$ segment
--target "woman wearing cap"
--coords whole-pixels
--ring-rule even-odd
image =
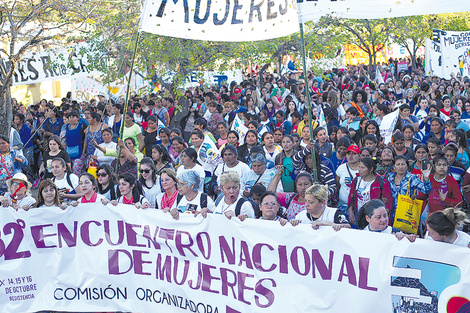
[[[381,199],[386,205],[388,212],[392,211],[393,205],[393,200],[389,182],[375,173],[376,167],[375,161],[370,158],[362,158],[359,163],[358,169],[359,177],[357,177],[352,181],[349,196],[348,206],[349,220],[352,224],[356,224],[357,220],[357,213],[363,205],[372,199]]]
[[[355,145],[350,145],[346,150],[346,162],[339,166],[336,171],[336,183],[338,187],[338,194],[339,198],[338,207],[346,214],[348,214],[347,207],[348,199],[350,191],[352,181],[357,177],[359,169],[360,151],[359,147]]]
[[[9,191],[2,196],[0,196],[0,202],[4,208],[10,206],[17,210],[20,208],[27,210],[34,204],[36,203],[36,200],[31,196],[30,192],[31,184],[23,173],[17,173],[11,178],[6,181]]]

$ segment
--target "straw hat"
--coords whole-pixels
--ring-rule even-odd
[[[7,180],[6,182],[10,190],[11,188],[11,184],[13,180],[19,180],[24,182],[28,190],[30,189],[32,185],[28,180],[27,176],[25,174],[21,173],[16,173],[13,177]]]

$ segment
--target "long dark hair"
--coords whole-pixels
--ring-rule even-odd
[[[135,203],[139,202],[140,198],[143,194],[142,186],[139,180],[137,180],[133,174],[128,172],[119,175],[119,180],[123,179],[125,181],[131,186],[133,185],[132,194],[134,203]]]
[[[152,146],[152,150],[156,150],[160,153],[161,157],[161,162],[165,164],[170,163],[172,163],[172,160],[169,154],[167,149],[160,144],[159,144]],[[156,162],[158,161],[154,160],[152,161]]]
[[[141,160],[140,165],[141,167],[143,163],[144,164],[148,165],[151,168],[152,172],[152,180],[155,185],[157,178],[157,170],[154,162],[151,158],[147,157],[145,157]],[[147,186],[145,180],[142,176],[142,174],[140,174],[139,179],[143,186],[144,186],[149,189],[150,187]]]

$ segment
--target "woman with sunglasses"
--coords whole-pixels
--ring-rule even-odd
[[[154,161],[150,158],[146,157],[141,160],[140,166],[140,170],[139,168],[140,175],[139,179],[142,185],[142,189],[145,197],[149,202],[151,208],[156,208],[156,199],[157,195],[161,193],[160,183],[157,178],[157,170]]]
[[[117,190],[118,181],[116,176],[114,173],[113,168],[107,164],[103,164],[98,167],[97,172],[97,191],[102,195],[109,200],[115,200],[119,197],[118,188]]]

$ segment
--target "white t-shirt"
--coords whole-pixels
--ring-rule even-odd
[[[241,188],[240,190],[241,194],[244,190],[250,191],[252,187],[255,183],[263,185],[267,189],[274,176],[276,175],[277,171],[277,169],[266,169],[264,173],[263,173],[259,179],[260,175],[256,174],[253,170],[251,170],[242,176],[241,181]],[[277,192],[283,192],[283,189],[281,181],[280,181],[277,187],[276,193]]]
[[[359,177],[359,181],[356,187],[357,197],[357,211],[366,203],[371,200],[370,199],[370,194],[371,186],[375,179],[372,180],[367,182],[360,178]]]
[[[58,190],[65,189],[69,192],[66,193],[69,193],[76,189],[79,185],[79,180],[78,176],[72,173],[68,174],[66,172],[61,180],[59,180],[56,178],[52,179],[55,184]],[[70,186],[67,180],[67,175],[69,175],[72,186]]]
[[[98,158],[98,161],[100,165],[105,164],[111,165],[112,161],[116,159],[116,157],[112,156],[104,156],[104,153],[98,149],[95,149],[94,156],[95,154]],[[109,142],[111,143],[104,143],[100,144],[100,147],[106,148],[108,149],[117,150],[117,144],[113,142]]]
[[[329,221],[333,223],[335,222],[335,215],[338,209],[336,208],[325,207],[325,209],[320,217],[315,220],[318,221]],[[307,214],[307,210],[302,210],[304,211],[299,212],[295,217],[296,220],[300,220],[302,223],[311,224],[314,222],[308,218]]]
[[[467,234],[467,233],[457,230],[456,231],[457,237],[455,241],[452,244],[454,245],[466,247],[470,244],[470,235]],[[425,239],[431,240],[435,241],[434,240],[431,236],[429,236],[428,232],[426,232]]]
[[[173,204],[171,209],[177,208],[179,212],[184,213],[192,213],[198,211],[198,212],[202,210],[201,203],[201,196],[202,192],[198,192],[195,198],[190,201],[189,202],[185,196],[184,195],[181,199],[179,203],[177,203],[177,198]],[[215,209],[215,205],[213,200],[208,196],[207,197],[207,208],[213,213]]]
[[[271,161],[271,162],[275,163],[275,159],[277,155],[281,153],[281,148],[277,145],[275,145],[275,149],[273,154],[271,155],[267,150],[265,146],[263,146],[263,149],[265,153],[266,159],[267,161]]]
[[[204,171],[203,167],[198,164],[196,164],[193,168],[189,169],[184,168],[184,165],[178,167],[177,172],[177,176],[179,176],[184,172],[189,170],[193,170],[197,172],[199,174],[200,178],[200,185],[198,189],[198,191],[203,192],[204,190],[205,171]]]
[[[30,195],[25,195],[22,200],[17,200],[16,204],[20,207],[26,206],[30,206],[36,203],[36,200]],[[13,199],[11,198],[11,194],[10,192],[6,192],[4,195],[8,200],[9,198],[9,204],[12,205],[13,203]]]
[[[134,199],[134,203],[140,202],[142,204],[149,203],[149,202],[144,196],[140,195],[139,201],[135,201]],[[118,203],[120,203],[124,204],[123,200],[123,196],[122,196],[117,199]]]
[[[234,215],[235,213],[237,203],[242,197],[239,195],[237,199],[231,204],[227,204],[225,200],[225,197],[223,197],[215,209],[216,210],[212,213],[219,214],[223,214],[228,211],[233,211]],[[242,205],[240,209],[240,215],[246,214],[245,215],[250,218],[254,218],[255,215],[254,210],[250,202],[246,200]]]
[[[339,188],[339,200],[338,207],[341,205],[347,204],[349,196],[351,184],[353,179],[357,176],[358,170],[353,170],[347,163],[343,163],[345,164],[342,164],[337,168],[336,173],[339,178],[340,187]],[[352,175],[349,174],[348,169],[348,167],[351,174]]]
[[[150,189],[146,187],[146,186],[142,184],[142,188],[144,193],[145,198],[147,199],[149,203],[151,208],[156,208],[156,199],[158,194],[162,193],[158,179],[157,181]]]
[[[245,174],[249,172],[250,170],[249,166],[245,163],[240,161],[239,160],[237,166],[231,167],[231,168],[224,164],[219,164],[216,169],[214,173],[217,177],[217,182],[219,186],[220,184],[220,177],[222,173],[227,172],[234,171],[238,173],[240,178]]]

